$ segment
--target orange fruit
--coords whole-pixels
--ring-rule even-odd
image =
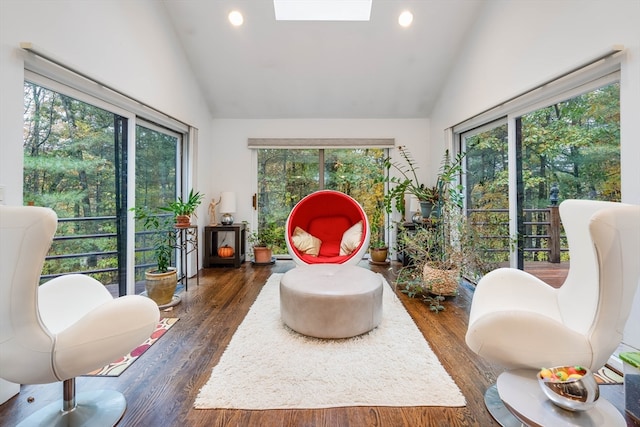
[[[544,368],[540,370],[539,375],[540,378],[545,379],[551,378],[552,374],[551,370],[547,369],[548,368]]]

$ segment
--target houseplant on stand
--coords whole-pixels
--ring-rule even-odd
[[[185,201],[180,197],[175,201],[171,202],[168,206],[159,208],[160,210],[173,213],[175,218],[175,227],[180,228],[189,227],[191,222],[191,215],[195,215],[196,208],[201,204],[203,197],[199,192],[195,192],[191,189]]]
[[[157,267],[145,272],[145,288],[148,296],[160,306],[168,304],[172,301],[177,285],[177,273],[176,268],[170,266],[173,251],[178,248],[177,233],[176,228],[182,228],[189,227],[191,216],[202,201],[203,195],[191,189],[185,201],[180,197],[167,205],[154,210],[147,207],[135,207],[131,209],[135,214],[135,219],[141,221],[144,228],[149,231]],[[174,216],[166,216],[161,212],[170,212]]]
[[[385,159],[385,167],[387,171],[386,179],[389,189],[384,199],[385,211],[390,214],[394,208],[404,216],[405,210],[405,197],[407,193],[416,197],[421,205],[422,217],[426,219],[431,217],[440,215],[444,204],[447,199],[452,199],[457,204],[461,206],[463,196],[460,185],[451,188],[462,168],[462,161],[464,154],[460,153],[451,159],[448,149],[444,154],[441,166],[434,185],[430,186],[420,183],[417,174],[418,165],[408,149],[403,146],[399,146],[398,151],[402,160],[394,161],[390,158]],[[390,176],[391,169],[395,170],[401,176]]]

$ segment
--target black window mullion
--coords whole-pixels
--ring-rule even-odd
[[[128,119],[114,114],[114,128],[115,160],[114,158],[116,178],[115,179],[115,184],[116,198],[115,196],[116,210],[117,248],[119,296],[124,296],[127,292],[127,264],[126,260],[127,256],[127,182],[127,139]]]

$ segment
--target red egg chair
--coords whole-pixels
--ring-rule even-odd
[[[297,265],[322,264],[340,264],[351,265],[356,264],[361,260],[368,249],[370,238],[370,230],[367,216],[360,204],[350,196],[341,192],[332,190],[322,190],[313,193],[300,200],[292,210],[287,220],[285,230],[285,239],[289,253]]]

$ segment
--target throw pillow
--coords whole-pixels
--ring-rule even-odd
[[[349,255],[359,246],[362,239],[363,227],[363,222],[359,221],[344,232],[341,242],[340,247],[340,256]]]
[[[317,256],[319,252],[321,244],[322,244],[321,240],[315,237],[301,228],[296,226],[296,227],[292,236],[292,240],[295,247],[301,252],[313,256]]]

